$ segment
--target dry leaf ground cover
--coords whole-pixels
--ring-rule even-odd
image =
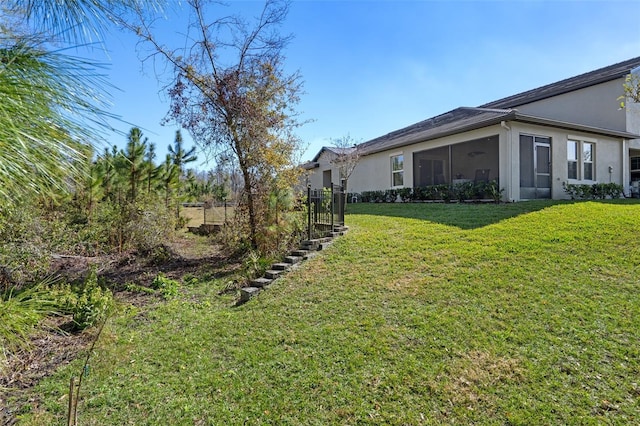
[[[107,325],[84,381],[77,417],[82,425],[355,424],[635,424],[640,420],[640,204],[632,201],[613,202],[548,203],[526,202],[510,205],[369,204],[348,206],[349,233],[244,306],[233,307],[233,296],[218,295],[225,282],[214,279],[189,280],[176,299],[144,309],[125,306]],[[65,416],[69,378],[82,368],[78,360],[41,383],[21,417],[23,424],[63,424]]]

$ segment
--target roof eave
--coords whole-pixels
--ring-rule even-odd
[[[421,137],[419,133],[414,136],[409,138],[406,140],[396,144],[392,143],[387,144],[378,148],[374,148],[370,150],[364,149],[363,148],[362,155],[367,155],[399,148],[417,143],[426,142],[437,139],[482,128],[501,123],[503,121],[511,120],[515,118],[515,110],[500,116],[492,117],[489,119],[479,121],[459,128],[436,133],[425,138]]]
[[[514,120],[527,123],[549,126],[568,130],[579,131],[618,138],[629,139],[636,139],[640,138],[640,135],[628,132],[585,125],[550,119],[542,117],[523,114],[516,111],[514,113]]]
[[[451,130],[435,133],[426,137],[422,137],[419,133],[400,142],[396,143],[391,142],[369,150],[365,148],[362,152],[362,155],[369,155],[390,150],[404,147],[412,144],[425,142],[490,126],[499,124],[504,121],[515,121],[532,124],[548,126],[573,131],[578,131],[617,138],[628,139],[639,139],[640,135],[627,132],[567,122],[519,113],[518,111],[514,110],[502,115],[493,117]]]

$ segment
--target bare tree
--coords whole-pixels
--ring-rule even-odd
[[[356,141],[348,134],[340,138],[334,139],[331,141],[335,148],[333,151],[335,156],[331,161],[338,169],[341,182],[346,198],[348,180],[354,171],[360,160],[361,156],[361,152]]]
[[[288,74],[284,73],[282,52],[290,38],[278,34],[277,29],[283,22],[288,12],[289,3],[281,0],[267,0],[259,16],[251,24],[238,16],[229,16],[210,21],[206,12],[207,3],[202,0],[188,0],[186,4],[193,18],[188,30],[190,38],[179,48],[172,48],[162,44],[155,35],[148,21],[140,13],[138,26],[130,26],[146,42],[152,46],[154,52],[150,57],[160,56],[171,66],[173,73],[168,89],[172,105],[166,119],[175,121],[189,131],[198,146],[231,159],[242,173],[244,187],[243,200],[246,208],[250,243],[256,249],[258,245],[257,235],[265,225],[263,221],[266,216],[260,212],[274,186],[291,186],[297,177],[295,165],[300,149],[300,141],[292,132],[299,125],[293,107],[298,103],[301,90],[299,73]]]

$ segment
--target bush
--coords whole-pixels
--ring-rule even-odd
[[[38,215],[38,210],[26,204],[9,207],[0,207],[0,293],[15,287],[19,288],[29,282],[33,283],[46,274],[49,267],[49,248],[54,238],[47,227],[49,223]]]
[[[387,196],[387,195],[386,191],[363,191],[361,195],[362,195],[362,202],[368,202],[377,203],[386,202]]]
[[[569,195],[572,200],[597,199],[604,199],[609,198],[613,199],[620,198],[623,194],[623,188],[620,184],[610,183],[606,184],[598,183],[590,185],[586,184],[569,184],[563,181],[563,190]]]
[[[106,320],[110,313],[114,305],[113,295],[110,290],[101,288],[98,282],[95,269],[93,267],[83,285],[75,306],[73,310],[73,320],[76,328],[81,330],[98,324]]]
[[[500,188],[498,183],[495,179],[485,184],[485,194],[491,198],[496,204],[501,202],[503,196],[504,188]]]
[[[451,190],[452,195],[460,202],[462,202],[466,200],[470,200],[476,196],[478,187],[472,181],[467,182],[459,183],[452,185]]]
[[[411,200],[413,196],[413,192],[412,188],[402,188],[397,191],[397,192],[400,197],[402,202],[407,202]]]

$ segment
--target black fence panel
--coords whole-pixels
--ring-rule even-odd
[[[334,230],[336,226],[344,226],[345,194],[342,187],[331,184],[331,188],[313,189],[308,186],[307,207],[308,221],[307,225],[308,233],[307,238],[311,239],[323,237]]]

